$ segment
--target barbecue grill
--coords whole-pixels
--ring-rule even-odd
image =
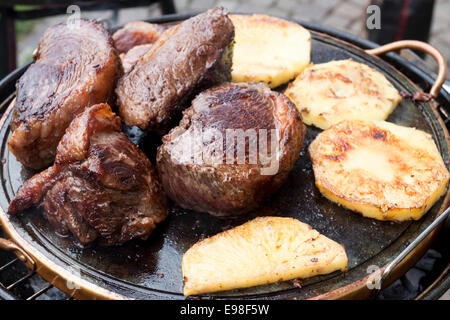
[[[7,299],[33,299],[44,298],[73,299],[72,295],[82,298],[108,297],[113,298],[116,296],[97,292],[77,293],[76,288],[68,289],[64,279],[52,274],[47,270],[40,268],[26,250],[21,249],[13,243],[0,240],[0,248],[8,249],[13,252],[0,252],[0,297]],[[450,94],[434,85],[436,77],[424,71],[415,63],[393,53],[388,53],[383,56],[383,60],[410,79],[424,92],[428,92],[429,87],[436,95],[437,111],[446,127],[450,130]],[[377,48],[376,44],[349,34],[326,27],[311,23],[294,20],[313,32],[313,38],[317,41],[330,41],[334,43],[344,43],[351,51],[351,44],[364,50]],[[24,66],[9,75],[0,82],[0,112],[5,112],[14,98],[14,84],[28,66]],[[427,243],[421,242],[407,258],[409,262],[396,269],[395,276],[391,277],[385,284],[391,282],[397,278],[413,265],[425,251],[429,244],[431,238],[427,237]],[[448,276],[449,268],[446,267],[433,284],[422,293],[421,298],[434,298],[433,293],[440,292],[448,283]],[[175,23],[191,16],[192,15],[169,15],[147,21],[155,23]],[[350,290],[344,294],[339,294],[338,290],[333,290],[330,295],[323,293],[316,291],[326,298],[343,297],[349,298],[366,297],[359,292]],[[286,298],[296,298],[290,292],[280,294],[267,294],[267,297]],[[445,241],[448,230],[444,228],[439,236],[440,241]],[[448,197],[441,200],[437,206],[448,206]],[[397,248],[395,252],[402,254],[407,244],[402,247]],[[448,252],[443,251],[443,258],[448,265]],[[345,50],[337,47],[336,57]],[[368,51],[373,54],[382,54],[384,51]],[[69,294],[64,293],[55,288],[54,284]],[[39,274],[43,275],[49,282],[42,279]],[[433,219],[428,216],[429,226]],[[111,289],[114,283],[110,283],[108,289]],[[148,297],[143,294],[134,297]],[[436,209],[435,218],[439,216]],[[154,294],[159,297],[165,295],[158,296],[158,291]],[[416,236],[421,234],[412,232]],[[396,47],[387,49],[400,49]],[[310,296],[315,296],[313,291]],[[438,77],[442,77],[442,71]],[[434,231],[433,236],[438,235]],[[393,261],[389,259],[384,261]],[[122,291],[121,294],[127,293]]]

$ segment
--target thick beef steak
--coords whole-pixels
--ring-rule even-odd
[[[17,98],[11,126],[13,132],[8,142],[9,149],[22,164],[38,170],[53,163],[57,146],[66,129],[77,114],[81,113],[85,108],[98,103],[106,102],[113,91],[116,80],[118,76],[120,62],[112,43],[110,35],[101,24],[88,20],[76,20],[69,23],[64,23],[55,25],[46,30],[41,39],[36,54],[36,60],[19,80],[17,84]]]
[[[305,129],[298,111],[285,95],[272,91],[264,83],[254,84],[243,83],[235,84],[228,83],[212,88],[201,93],[193,101],[191,107],[184,111],[184,115],[180,124],[163,137],[163,143],[159,148],[157,154],[157,166],[163,186],[168,196],[182,207],[215,215],[232,215],[244,213],[256,208],[282,185],[299,157],[303,144]]]
[[[172,120],[178,115],[195,92],[203,88],[231,79],[231,50],[230,45],[234,35],[234,27],[223,8],[215,8],[193,17],[166,31],[164,39],[157,42],[150,51],[143,56],[132,69],[119,80],[116,90],[120,114],[126,124],[138,126],[144,130],[158,132],[162,134],[167,133]]]

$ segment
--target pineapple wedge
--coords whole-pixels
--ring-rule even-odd
[[[292,218],[270,217],[260,217],[239,226],[198,242],[183,255],[182,266],[184,281],[184,296],[255,286],[299,278],[306,278],[321,274],[327,274],[339,270],[346,271],[348,260],[343,246],[324,236],[306,224]]]
[[[385,120],[401,100],[401,96],[384,75],[364,64],[349,60],[339,60],[310,66],[290,84],[285,93],[294,103],[302,115],[303,122],[308,125],[313,125],[323,130],[343,120]]]
[[[307,30],[298,24],[281,19],[265,15],[255,15],[229,15],[235,27],[235,43],[233,52],[232,79],[233,82],[246,82],[250,81],[257,82],[265,82],[272,88],[276,87],[292,79],[303,71],[310,64],[311,42],[311,35]]]
[[[363,216],[380,220],[390,220],[401,221],[421,218],[446,191],[446,186],[449,180],[449,173],[431,136],[425,132],[383,121],[368,121],[351,120],[343,121],[318,135],[309,147],[317,187],[326,198],[351,210],[361,213]]]

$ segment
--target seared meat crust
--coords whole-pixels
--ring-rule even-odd
[[[119,80],[116,90],[120,114],[125,123],[131,126],[135,125],[145,130],[158,132],[162,134],[167,133],[171,122],[180,112],[193,93],[199,90],[224,81],[230,80],[231,58],[231,47],[226,48],[232,41],[234,34],[234,27],[223,8],[216,8],[207,11],[183,22],[167,31],[163,40],[158,41],[150,51],[144,55],[131,71],[126,74]]]
[[[36,62],[30,66],[17,83],[17,98],[11,126],[13,132],[8,142],[9,149],[21,163],[28,167],[40,169],[50,165],[54,159],[57,145],[73,118],[87,107],[108,100],[114,88],[115,81],[119,74],[119,60],[111,41],[111,37],[101,24],[88,20],[78,20],[69,24],[64,23],[53,26],[46,30],[40,41],[36,55]]]
[[[254,84],[239,83],[241,84],[226,84],[214,87],[199,94],[193,101],[191,107],[184,111],[184,116],[178,127],[172,129],[163,139],[163,143],[157,150],[157,166],[165,192],[171,198],[183,208],[209,213],[213,215],[234,215],[244,213],[256,208],[282,185],[299,157],[305,133],[305,127],[297,110],[285,95],[272,91],[264,83]],[[242,129],[243,133],[252,128],[258,135],[245,137],[245,161],[239,161],[237,149],[238,139],[229,139],[229,130]],[[258,142],[259,153],[257,161],[253,161],[249,146],[255,137]],[[262,162],[264,154],[261,150],[263,140],[267,138],[267,160]],[[279,149],[270,149],[274,138]],[[267,137],[261,136],[262,129],[267,131]],[[230,162],[228,154],[234,155]],[[218,139],[222,139],[219,143],[219,149],[217,143]],[[200,129],[203,135],[198,134]]]
[[[21,188],[9,206],[8,213],[16,214],[31,206],[43,206],[45,216],[61,234],[72,233],[83,244],[91,242],[99,237],[101,242],[109,245],[124,242],[134,238],[146,239],[158,223],[164,220],[167,215],[166,199],[162,191],[154,168],[143,152],[130,142],[122,132],[120,118],[113,114],[108,104],[100,104],[88,108],[73,121],[59,144],[55,162],[53,166],[31,178]]]

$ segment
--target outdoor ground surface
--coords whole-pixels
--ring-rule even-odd
[[[368,0],[245,0],[174,0],[178,13],[202,11],[209,8],[221,5],[235,12],[248,12],[272,14],[282,17],[296,18],[306,21],[318,23],[364,37],[365,10],[369,2]],[[65,20],[68,16],[58,16],[38,20],[33,23],[27,22],[18,24],[18,61],[20,65],[29,61],[42,33],[48,26]],[[435,0],[435,5],[430,42],[442,52],[450,66],[450,36],[447,31],[450,27],[450,0]],[[157,4],[146,7],[126,9],[119,12],[117,21],[112,24],[122,24],[127,22],[162,15]],[[100,12],[82,12],[82,16],[91,18],[104,19],[111,19],[114,15],[112,11],[104,11]],[[427,57],[427,63],[430,67],[434,66],[433,60]]]

